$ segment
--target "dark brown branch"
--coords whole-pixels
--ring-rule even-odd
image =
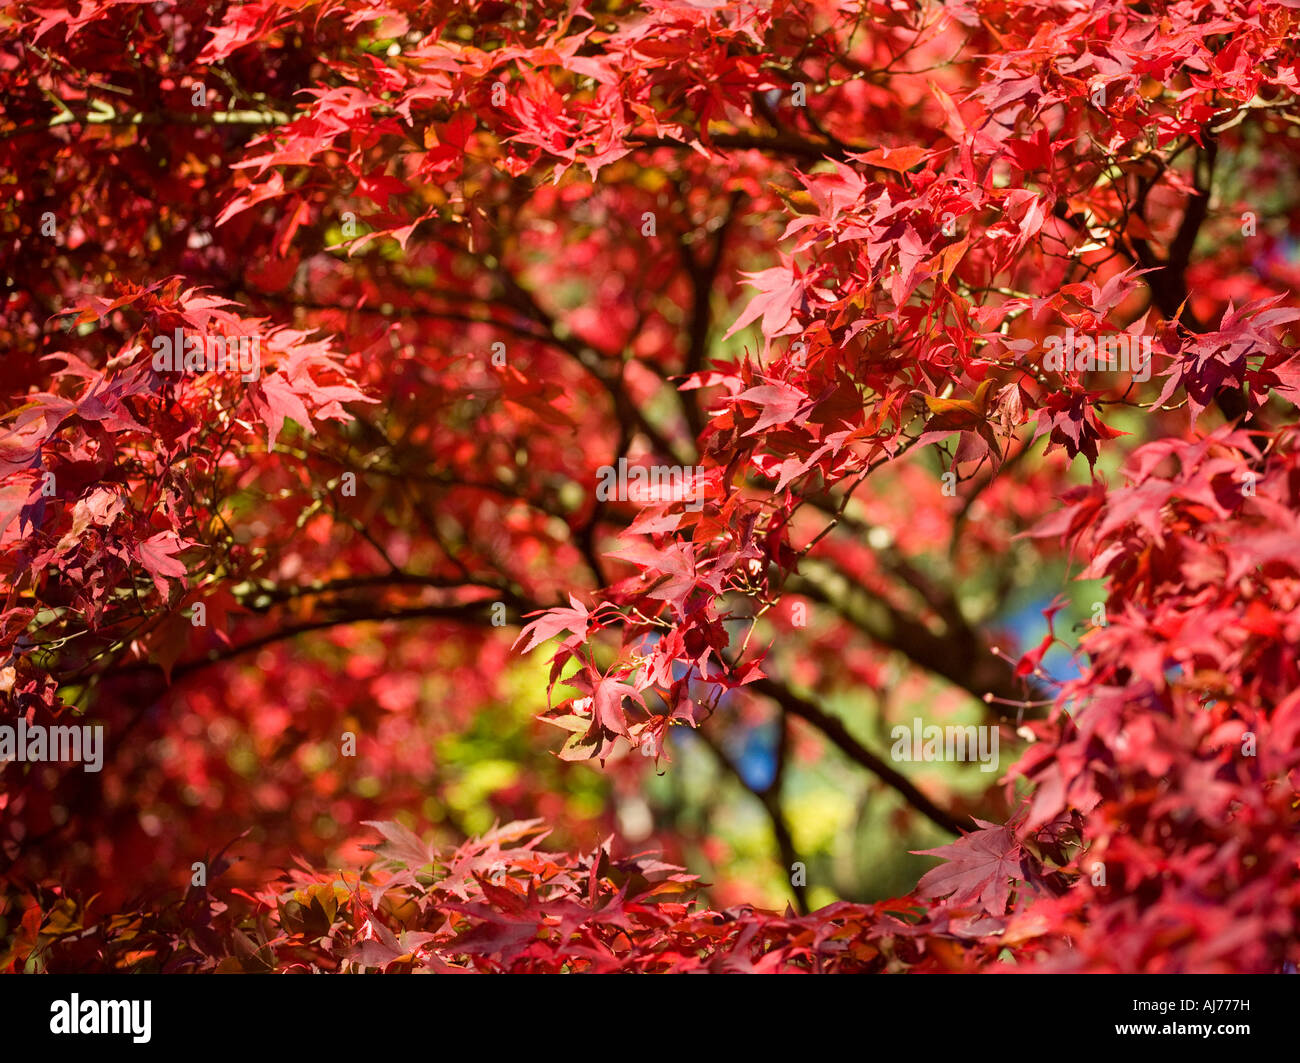
[[[699,371],[703,366],[712,327],[712,313],[711,300],[724,252],[729,229],[745,194],[737,189],[730,197],[728,208],[715,234],[710,255],[706,261],[698,260],[684,241],[679,241],[679,250],[692,285],[692,300],[684,374],[689,376]],[[684,400],[684,411],[693,436],[698,437],[706,422],[699,401],[700,391],[677,392]]]
[[[897,791],[910,806],[947,832],[960,835],[965,828],[958,819],[932,801],[904,776],[858,741],[839,719],[825,712],[810,701],[797,695],[782,684],[769,678],[762,678],[749,685],[754,691],[777,702],[787,714],[801,718],[819,730],[851,760],[873,773],[882,781]]]

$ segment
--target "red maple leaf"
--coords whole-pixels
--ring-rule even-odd
[[[1021,869],[1022,848],[1010,827],[975,819],[980,829],[965,835],[954,843],[931,850],[913,851],[916,855],[940,856],[947,862],[927,872],[917,884],[917,893],[923,897],[948,897],[948,903],[956,908],[975,904],[991,915],[1005,915],[1012,880],[1024,874]]]

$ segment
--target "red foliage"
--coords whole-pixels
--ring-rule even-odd
[[[1022,969],[1269,971],[1300,962],[1300,553],[1295,274],[1299,11],[1282,0],[914,3],[867,1],[461,4],[433,0],[83,4],[74,12],[8,0],[0,30],[0,169],[5,175],[0,542],[3,724],[103,724],[106,766],[15,762],[0,768],[0,954],[7,969],[844,971]],[[776,783],[760,793],[784,866],[797,852],[780,801],[781,775],[807,730],[901,795],[910,817],[967,829],[905,899],[780,915],[691,900],[692,875],[612,842],[613,812],[571,814],[557,797],[596,761],[623,794],[669,763],[680,728],[716,737],[751,729],[765,711],[777,719]],[[1015,767],[978,799],[936,794],[894,771],[825,706],[835,694],[890,687],[893,660],[984,703],[987,726],[1026,746]],[[533,707],[569,736],[492,807],[518,823],[473,840],[431,763],[511,698],[508,665],[556,636],[549,690]],[[1043,665],[1060,629],[1016,661],[994,652],[1006,618],[971,603],[1014,585],[1012,552],[1034,549],[1104,583],[1104,617],[1078,639],[1076,677],[1056,683]],[[1146,365],[1051,364],[1051,341],[1117,339]],[[365,862],[366,821],[382,821],[382,860],[335,876],[308,868]],[[394,817],[433,819],[456,845],[431,848]],[[581,856],[542,853],[536,812]],[[175,896],[198,860],[214,881]],[[202,361],[214,343],[257,364]],[[249,833],[243,868],[216,855]],[[794,604],[819,609],[817,626],[791,619]]]
[[[35,907],[15,937],[12,966],[18,970],[34,952],[51,973],[139,970],[179,972],[334,972],[693,973],[867,973],[909,968],[938,971],[971,969],[997,947],[980,939],[989,921],[925,916],[906,900],[866,905],[835,903],[810,916],[767,914],[743,907],[714,912],[693,901],[694,878],[650,856],[613,859],[607,847],[579,856],[538,850],[538,820],[508,824],[449,853],[437,853],[396,823],[379,824],[382,871],[333,876],[294,871],[255,896],[241,891],[219,898],[199,890],[167,906],[82,927],[83,911],[66,897],[49,896],[51,918],[42,923]]]

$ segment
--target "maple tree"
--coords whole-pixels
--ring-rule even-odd
[[[0,425],[1,724],[103,726],[105,765],[12,760],[0,767],[0,965],[9,970],[920,970],[1279,971],[1300,963],[1300,449],[1295,416],[1300,133],[1300,11],[1285,1],[811,0],[87,2],[74,10],[6,0],[0,31],[0,243],[4,258]],[[829,888],[787,873],[807,860],[790,780],[825,764],[848,766],[891,811],[876,834],[947,839],[897,896],[813,905]],[[710,893],[686,858],[726,848],[676,795],[650,830],[627,830],[641,795],[702,753],[761,808],[790,905],[783,914],[741,896],[743,873]],[[888,724],[914,705],[994,728],[1012,760],[971,788],[881,753]],[[1052,364],[1045,341],[1088,337],[1087,361]],[[1010,604],[1050,587],[1040,626],[1016,623]],[[1102,338],[1131,362],[1100,367]]]

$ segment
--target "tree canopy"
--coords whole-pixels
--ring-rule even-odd
[[[0,968],[9,970],[1278,971],[1300,962],[1300,451],[1295,404],[1300,218],[1300,8],[1283,0],[738,0],[85,1],[73,7],[5,0],[0,53],[0,573]],[[992,739],[992,761],[950,757],[894,734],[913,725]],[[2,743],[75,726],[81,759]]]

